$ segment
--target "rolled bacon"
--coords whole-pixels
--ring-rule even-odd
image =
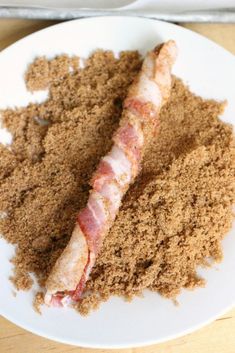
[[[160,110],[169,98],[171,87],[171,70],[176,58],[177,50],[175,42],[171,40],[158,46],[146,55],[139,74],[130,87],[124,103],[124,107],[119,127],[113,137],[113,146],[108,154],[102,158],[92,178],[90,193],[86,207],[78,213],[77,220],[70,241],[56,262],[46,282],[46,288],[45,303],[54,306],[64,306],[69,303],[80,299],[87,280],[100,250],[104,239],[113,223],[120,207],[122,198],[139,173],[144,148],[149,138],[149,131],[153,132],[157,126]]]

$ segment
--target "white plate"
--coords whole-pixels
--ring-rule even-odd
[[[231,307],[235,302],[235,237],[230,233],[223,242],[225,258],[221,265],[211,269],[199,271],[208,281],[206,288],[197,290],[193,292],[185,291],[179,296],[180,305],[178,306],[154,293],[146,292],[144,299],[136,298],[132,303],[128,303],[119,298],[113,298],[101,306],[99,310],[84,318],[71,309],[44,309],[41,316],[35,313],[32,308],[32,291],[27,293],[18,293],[16,299],[13,295],[11,283],[7,280],[11,269],[8,259],[12,256],[13,249],[2,240],[0,242],[0,313],[11,321],[26,329],[42,336],[66,343],[87,347],[114,348],[141,346],[169,340],[192,331],[206,324]],[[17,105],[24,105],[31,100],[42,99],[45,94],[32,95],[26,92],[23,80],[23,75],[28,63],[32,61],[35,56],[42,55],[49,57],[63,53],[74,54],[85,57],[97,48],[110,49],[114,51],[138,49],[143,53],[158,43],[172,38],[176,40],[179,48],[179,56],[173,72],[190,85],[191,89],[205,97],[210,97],[218,99],[228,99],[228,106],[223,116],[224,120],[235,123],[235,58],[223,49],[210,41],[192,32],[177,26],[152,20],[133,18],[112,17],[77,20],[57,25],[33,34],[11,46],[0,54],[0,108]]]

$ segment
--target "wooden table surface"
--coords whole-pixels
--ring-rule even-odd
[[[123,353],[204,353],[235,353],[235,308],[225,315],[206,327],[196,332],[166,343],[143,348],[122,350]],[[36,353],[47,352],[66,353],[70,352],[79,353],[94,353],[101,352],[105,353],[118,352],[111,350],[101,350],[85,349],[66,345],[54,342],[37,336],[27,332],[11,323],[0,316],[0,353]],[[0,19],[0,50],[28,34],[52,24],[54,22],[42,21],[16,20],[9,20]],[[199,24],[186,24],[185,26],[210,38],[235,54],[235,25]]]

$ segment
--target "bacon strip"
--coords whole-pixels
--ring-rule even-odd
[[[86,207],[79,212],[76,224],[70,240],[62,255],[58,259],[46,283],[45,303],[54,306],[64,306],[81,298],[85,285],[101,247],[104,238],[108,232],[115,218],[120,207],[122,198],[140,170],[141,160],[143,156],[143,150],[146,143],[145,128],[154,131],[157,124],[161,107],[169,98],[171,86],[171,69],[176,57],[176,45],[174,41],[170,41],[160,45],[146,55],[140,73],[129,89],[127,97],[124,103],[124,109],[119,128],[113,136],[113,147],[107,155],[102,158],[91,181],[91,191]]]

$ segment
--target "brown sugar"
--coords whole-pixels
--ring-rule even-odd
[[[84,299],[77,305],[77,309],[84,315],[112,295],[120,295],[130,298],[141,293],[143,289],[148,288],[170,298],[175,298],[182,288],[193,288],[206,284],[197,275],[197,266],[205,264],[209,257],[219,262],[222,258],[221,241],[231,227],[232,219],[232,207],[235,197],[235,159],[232,127],[218,119],[224,108],[224,104],[203,99],[192,94],[179,79],[174,78],[171,97],[161,113],[158,131],[146,149],[141,172],[137,180],[127,193],[118,216],[104,243],[88,282]],[[9,242],[17,245],[16,255],[13,260],[15,266],[14,283],[18,289],[28,289],[33,284],[29,272],[34,272],[42,286],[57,258],[67,243],[72,231],[77,211],[85,205],[89,190],[89,180],[99,160],[110,148],[112,135],[117,127],[127,89],[140,68],[141,60],[138,52],[123,52],[117,60],[111,52],[96,51],[87,61],[84,69],[78,69],[79,59],[61,56],[50,61],[40,57],[30,65],[25,77],[28,90],[49,88],[49,99],[42,104],[31,104],[27,107],[2,112],[4,124],[14,136],[10,150],[1,145],[0,170],[0,210],[7,213],[7,217],[0,219],[0,231]],[[43,301],[40,293],[35,302],[36,307]]]

